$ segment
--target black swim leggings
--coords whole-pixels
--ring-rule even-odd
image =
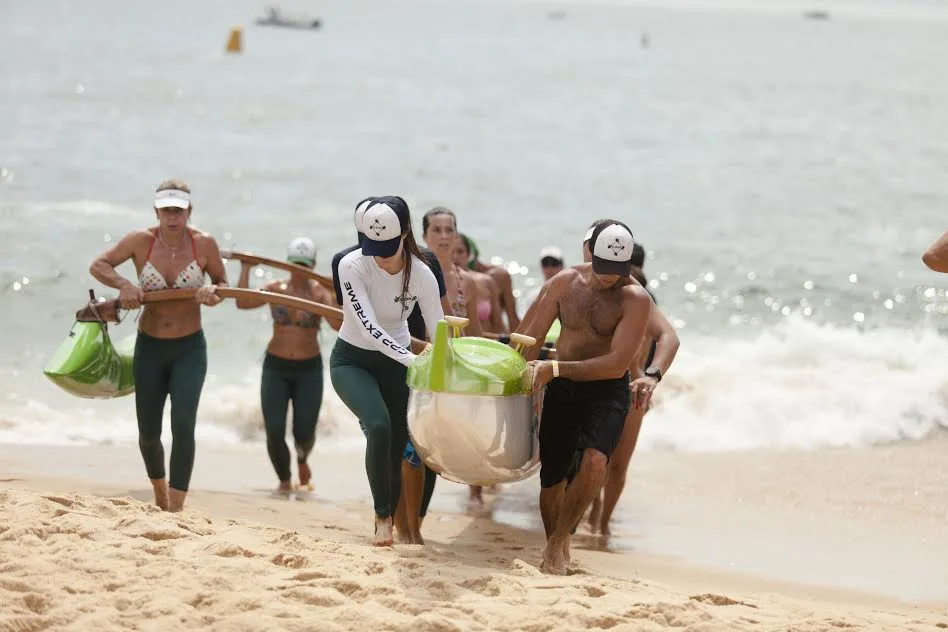
[[[206,339],[200,330],[194,334],[172,339],[155,338],[139,331],[136,340],[133,363],[136,409],[139,432],[139,445],[149,479],[161,479],[165,477],[164,454],[161,438],[165,400],[170,396],[172,441],[169,486],[177,490],[187,491],[194,463],[196,415],[207,369]]]
[[[314,445],[316,428],[323,395],[323,368],[321,356],[300,360],[283,359],[267,353],[264,359],[261,380],[261,403],[267,440],[267,449],[272,464],[281,482],[287,482],[291,479],[290,454],[285,438],[288,408],[291,401],[293,405],[293,420],[292,429],[298,463],[305,463]]]
[[[377,351],[358,348],[338,338],[330,356],[330,375],[333,387],[344,404],[356,415],[367,441],[365,465],[377,518],[392,517],[399,499],[401,483],[401,463],[408,439],[407,422],[407,409],[409,390],[406,381],[407,367]]]

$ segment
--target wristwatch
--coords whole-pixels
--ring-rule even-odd
[[[643,372],[646,377],[654,378],[659,383],[662,379],[662,373],[660,369],[656,367],[649,367]]]

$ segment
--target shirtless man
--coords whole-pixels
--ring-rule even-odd
[[[591,532],[600,534],[600,544],[606,545],[611,535],[610,523],[613,512],[624,489],[629,465],[635,448],[644,417],[649,409],[649,397],[629,410],[618,446],[609,464],[601,494],[597,494],[591,506],[588,523]],[[650,395],[664,374],[669,370],[680,345],[679,338],[670,323],[656,307],[651,312],[646,339],[630,368],[633,377],[655,380]],[[644,264],[644,249],[636,243],[633,251],[631,276],[644,287],[655,305],[655,298],[649,290],[642,268]],[[584,262],[592,261],[588,241],[599,222],[595,222],[589,230],[583,243]]]
[[[539,351],[539,344],[526,353],[533,371],[533,391],[546,387],[539,431],[541,471],[540,509],[547,538],[541,569],[550,574],[566,574],[569,562],[569,538],[605,479],[607,465],[618,444],[629,407],[650,394],[654,382],[650,379],[634,380],[630,394],[628,371],[645,339],[652,302],[645,289],[630,277],[633,236],[627,226],[613,219],[597,225],[590,239],[591,262],[563,270],[547,282],[548,286],[535,303],[534,318],[525,333],[542,342],[556,317],[560,319],[561,331],[557,346],[557,361],[533,361]]]

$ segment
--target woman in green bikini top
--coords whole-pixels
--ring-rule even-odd
[[[280,306],[272,306],[273,331],[263,362],[261,381],[261,404],[267,440],[268,453],[279,480],[278,492],[285,493],[293,490],[290,453],[285,440],[287,415],[291,401],[293,406],[293,430],[299,478],[298,488],[309,490],[313,488],[307,458],[315,443],[315,432],[322,400],[323,382],[323,366],[318,334],[321,318],[313,314]],[[291,273],[290,277],[269,282],[260,289],[331,305],[334,299],[329,292],[314,281],[299,274]],[[301,236],[290,243],[287,260],[311,269],[315,267],[315,249],[311,240]],[[235,302],[238,309],[253,309],[265,305],[263,301],[242,297]],[[238,284],[240,288],[248,288],[251,264],[243,263]],[[337,331],[342,320],[334,320],[329,324]]]

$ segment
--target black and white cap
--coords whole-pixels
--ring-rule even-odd
[[[594,229],[589,241],[589,249],[592,256],[592,267],[594,272],[598,274],[612,274],[622,276],[629,276],[631,272],[634,241],[631,230],[624,223],[614,220],[607,220]]]
[[[386,196],[373,199],[369,204],[362,216],[361,227],[365,238],[362,243],[362,254],[366,256],[393,257],[398,250],[402,234],[408,229],[410,222],[409,208],[402,198],[395,196]]]

